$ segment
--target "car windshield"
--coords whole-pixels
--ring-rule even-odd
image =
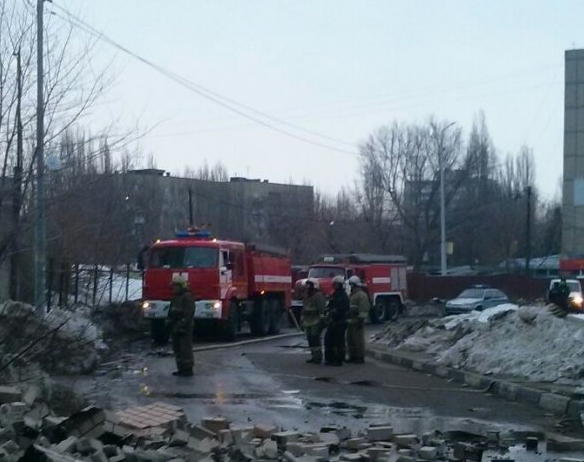
[[[567,283],[569,287],[571,292],[579,292],[581,291],[581,287],[579,282],[577,281],[567,281]]]
[[[314,267],[309,270],[308,274],[308,278],[333,278],[336,276],[345,276],[345,272],[343,268],[335,267]]]
[[[150,253],[150,267],[153,268],[213,268],[218,266],[218,250],[214,248],[202,247],[164,247],[152,249]]]
[[[484,289],[472,288],[471,289],[467,289],[462,292],[457,298],[464,298],[483,299]]]

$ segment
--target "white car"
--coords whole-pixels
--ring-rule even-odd
[[[445,315],[468,313],[474,310],[481,311],[487,308],[510,302],[507,295],[500,290],[486,285],[475,285],[465,290],[457,297],[446,302]]]

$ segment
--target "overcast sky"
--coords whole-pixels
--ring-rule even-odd
[[[357,145],[378,127],[396,120],[408,122],[424,121],[431,115],[462,127],[465,139],[479,110],[484,111],[488,127],[500,157],[518,152],[523,143],[533,148],[536,160],[538,187],[548,198],[558,194],[562,171],[564,50],[584,46],[584,1],[443,0],[439,1],[259,0],[53,0],[117,42],[157,64],[215,92],[313,133],[286,126],[272,120],[267,123],[323,146],[306,143],[239,116],[181,86],[108,45],[96,46],[97,62],[105,62],[116,56],[111,72],[117,76],[114,84],[90,116],[94,133],[101,122],[119,121],[119,126],[157,127],[139,142],[144,151],[154,154],[158,167],[178,174],[187,165],[194,167],[219,160],[227,166],[230,174],[279,182],[307,180],[325,192],[336,193],[342,185],[353,185],[358,169]]]

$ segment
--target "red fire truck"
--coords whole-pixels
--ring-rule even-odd
[[[195,331],[219,333],[227,340],[233,340],[245,321],[249,323],[252,334],[257,335],[276,334],[280,331],[281,317],[291,301],[291,267],[289,257],[286,252],[271,246],[213,239],[208,231],[178,233],[175,239],[156,242],[149,248],[144,276],[142,309],[144,317],[151,321],[152,334],[155,341],[164,341],[167,337],[165,322],[172,296],[171,283],[173,275],[180,274],[186,278],[195,301]]]
[[[307,277],[318,279],[321,291],[328,296],[332,291],[332,279],[338,275],[343,276],[347,281],[352,275],[357,275],[366,286],[366,290],[372,303],[371,318],[372,322],[380,322],[386,320],[395,320],[404,309],[404,302],[407,298],[406,265],[406,259],[402,256],[388,255],[354,254],[334,254],[321,256],[316,263],[311,265]],[[292,302],[293,311],[297,314],[302,308],[305,279],[296,282]]]

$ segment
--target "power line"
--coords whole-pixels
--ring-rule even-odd
[[[53,7],[64,13],[67,17],[59,15],[53,11],[55,15],[87,33],[94,36],[116,48],[184,87],[226,109],[265,127],[292,138],[329,150],[354,155],[358,152],[338,148],[303,137],[278,127],[242,110],[243,109],[280,124],[322,138],[345,144],[352,145],[352,144],[294,125],[238,102],[230,98],[221,95],[189,80],[133,52],[75,16],[67,10],[53,2]]]

